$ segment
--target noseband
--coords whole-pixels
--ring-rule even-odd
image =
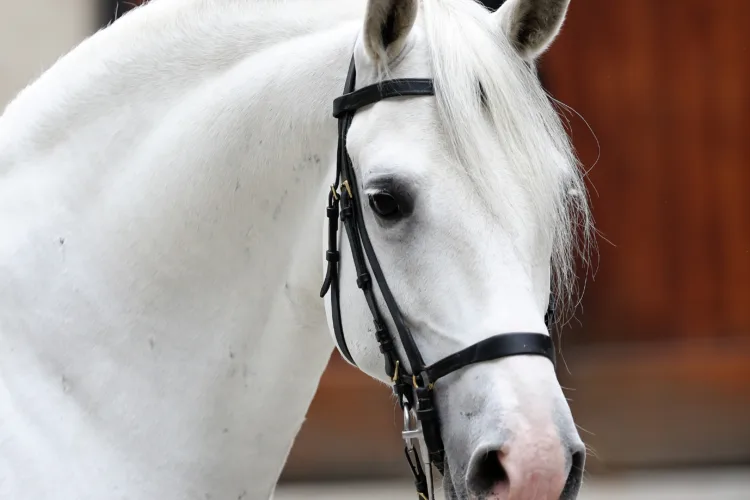
[[[435,403],[435,383],[441,378],[469,365],[516,355],[542,355],[555,363],[554,348],[550,336],[538,333],[513,332],[496,334],[427,366],[389,288],[376,256],[364,223],[361,201],[358,196],[358,185],[351,160],[346,150],[346,138],[356,110],[387,98],[411,96],[434,96],[434,87],[431,79],[397,79],[380,82],[355,91],[355,63],[352,57],[343,95],[334,100],[333,116],[338,119],[338,150],[336,176],[328,197],[327,216],[329,220],[328,249],[326,256],[328,267],[320,296],[324,297],[330,289],[331,310],[335,337],[340,352],[352,365],[356,365],[347,347],[341,319],[339,282],[338,219],[342,221],[347,234],[357,275],[356,283],[363,292],[373,318],[376,337],[385,360],[385,371],[393,383],[393,390],[404,413],[404,426],[403,437],[406,442],[405,453],[413,473],[418,494],[422,500],[432,498],[432,479],[429,462],[444,475],[444,449],[440,431],[440,422]],[[374,277],[396,329],[409,365],[410,371],[401,359],[375,297],[372,276]],[[415,442],[427,451],[428,461],[424,469]],[[551,298],[545,321],[550,328],[553,310]],[[373,274],[368,271],[368,262]]]

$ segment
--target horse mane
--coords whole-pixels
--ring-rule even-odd
[[[497,32],[499,28],[490,24],[484,7],[470,0],[430,0],[421,2],[421,22],[428,41],[439,116],[444,132],[449,139],[456,162],[475,185],[482,197],[491,204],[503,199],[502,189],[508,189],[500,181],[498,165],[503,165],[518,181],[518,186],[526,191],[532,207],[522,207],[526,214],[530,208],[543,235],[552,246],[552,286],[558,311],[565,313],[574,309],[574,298],[577,294],[575,262],[578,257],[584,265],[588,264],[588,253],[593,241],[593,225],[582,171],[562,122],[537,76],[535,68],[520,57],[508,39]],[[487,144],[500,140],[507,158],[489,158]],[[511,214],[519,207],[504,207]]]

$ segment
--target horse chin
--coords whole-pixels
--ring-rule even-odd
[[[443,484],[444,496],[445,500],[459,500],[459,497],[454,488],[452,480],[448,477],[443,478]]]
[[[442,483],[444,494],[445,500],[461,500],[456,490],[455,485],[453,481],[452,475],[449,470],[447,462],[446,460],[445,467],[445,473],[443,477]]]

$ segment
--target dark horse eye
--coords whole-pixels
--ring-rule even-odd
[[[392,195],[386,192],[382,192],[370,195],[369,196],[369,202],[370,206],[375,213],[381,217],[388,219],[393,219],[399,217],[401,214],[401,210],[397,201]]]

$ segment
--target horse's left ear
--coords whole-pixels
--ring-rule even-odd
[[[503,4],[493,15],[504,36],[507,36],[524,59],[532,61],[547,49],[559,32],[564,20],[570,0],[506,0]]]
[[[400,52],[407,37],[416,20],[418,9],[418,0],[368,0],[363,33],[365,50],[375,63],[385,65]]]

